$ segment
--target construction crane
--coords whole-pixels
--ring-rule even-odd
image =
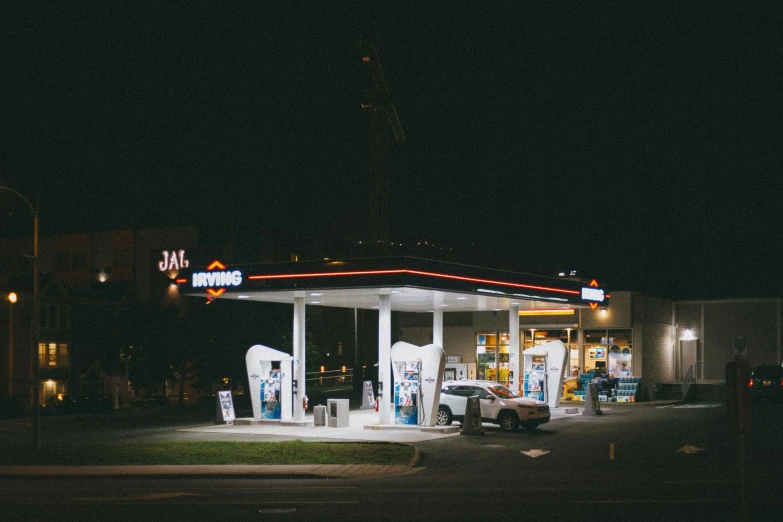
[[[369,74],[361,105],[370,116],[370,169],[371,201],[374,207],[372,213],[372,224],[374,239],[381,242],[389,241],[389,226],[390,212],[389,197],[390,191],[387,158],[390,153],[390,142],[387,125],[390,125],[396,143],[404,143],[406,139],[385,78],[374,39],[366,36],[360,36],[359,41],[361,59]]]

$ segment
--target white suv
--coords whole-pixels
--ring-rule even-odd
[[[438,410],[436,423],[440,426],[450,425],[454,419],[463,422],[467,398],[473,396],[479,396],[482,420],[488,422],[499,424],[502,429],[508,431],[514,431],[520,426],[529,429],[534,429],[540,425],[549,422],[551,416],[549,406],[543,401],[522,397],[501,384],[493,381],[465,380],[443,382],[440,397],[440,405]]]

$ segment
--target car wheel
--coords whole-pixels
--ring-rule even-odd
[[[436,419],[436,425],[441,426],[446,426],[451,425],[453,420],[452,415],[448,408],[440,406],[437,412]]]
[[[501,428],[505,431],[514,431],[518,429],[519,423],[519,419],[516,413],[509,411],[505,411],[500,414],[498,418],[498,422]]]

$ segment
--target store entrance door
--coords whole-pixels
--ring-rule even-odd
[[[477,337],[477,379],[482,380],[489,380],[496,381],[504,385],[508,386],[509,382],[509,337],[508,333],[493,332],[478,332]]]

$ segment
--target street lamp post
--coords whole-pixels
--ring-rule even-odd
[[[14,291],[8,294],[9,306],[9,332],[8,351],[9,349],[8,358],[8,395],[9,401],[13,396],[13,352],[14,348],[13,343],[14,339],[13,326],[13,305],[17,302],[18,298],[17,294]]]
[[[38,261],[39,226],[39,217],[37,205],[35,206],[24,196],[15,190],[4,186],[0,186],[0,191],[4,190],[13,193],[25,202],[28,206],[33,215],[34,225],[33,235],[34,239],[32,262],[33,266],[33,299],[31,315],[32,317],[32,329],[31,350],[30,354],[32,359],[31,363],[33,368],[33,380],[32,385],[33,393],[34,423],[34,432],[35,446],[37,450],[41,450],[40,409],[40,395],[38,346],[39,342],[39,284]]]

